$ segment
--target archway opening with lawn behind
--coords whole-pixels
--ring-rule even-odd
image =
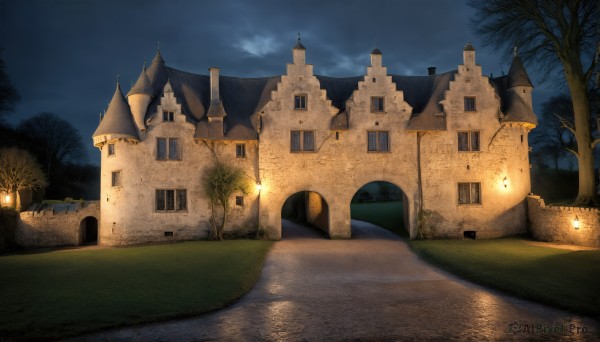
[[[291,237],[289,236],[306,235],[321,236],[325,237],[329,235],[330,215],[329,207],[325,199],[319,193],[312,191],[301,191],[293,194],[287,198],[283,205],[281,210],[282,226],[282,240]],[[303,230],[306,232],[298,232],[298,230]]]
[[[409,234],[408,230],[409,224],[409,205],[407,197],[400,187],[388,182],[382,181],[373,181],[362,186],[354,195],[350,203],[351,213],[351,219],[369,222],[375,224],[393,232],[404,238],[408,238]]]
[[[83,245],[97,245],[98,241],[98,220],[92,216],[88,216],[83,219],[80,223],[80,243]]]

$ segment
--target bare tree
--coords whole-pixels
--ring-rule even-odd
[[[5,64],[3,59],[0,54],[0,122],[2,122],[3,117],[6,113],[14,111],[16,105],[19,101],[20,97],[17,91],[13,86],[8,75],[5,70]],[[0,53],[2,53],[1,49]]]
[[[575,137],[577,146],[573,151],[577,157],[579,169],[579,187],[575,204],[586,205],[598,202],[595,187],[593,147],[600,141],[592,140],[590,122],[590,103],[587,91],[597,67],[596,51],[600,33],[598,26],[600,22],[600,6],[598,0],[488,0],[484,1],[469,0],[469,4],[476,10],[476,17],[473,21],[478,33],[482,34],[486,43],[499,48],[508,48],[518,46],[524,59],[536,63],[549,70],[558,65],[562,66],[563,74],[569,89],[573,105],[574,119],[574,126],[570,129]]]
[[[43,112],[22,122],[18,125],[17,130],[30,139],[34,146],[29,146],[35,151],[39,151],[40,158],[45,164],[47,176],[51,179],[51,171],[57,164],[61,164],[69,162],[74,163],[79,163],[85,160],[85,152],[81,137],[78,131],[68,122],[62,119],[53,113]]]
[[[46,179],[40,167],[33,156],[25,150],[14,148],[4,148],[0,150],[0,190],[10,194],[15,198],[18,191],[30,189],[35,189],[43,187],[47,185]]]

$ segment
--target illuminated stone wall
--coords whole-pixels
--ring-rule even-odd
[[[82,222],[86,217],[100,218],[100,206],[98,202],[93,202],[89,201],[84,203],[45,205],[33,205],[26,211],[21,212],[16,231],[15,238],[16,242],[19,246],[28,248],[41,247],[70,246],[75,246],[83,243]]]
[[[529,225],[529,232],[535,240],[592,247],[600,247],[600,210],[596,208],[587,208],[556,206],[546,206],[544,200],[539,196],[532,195],[527,197]],[[576,217],[579,223],[579,228],[575,230],[574,223]]]

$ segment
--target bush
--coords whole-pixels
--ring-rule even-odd
[[[17,211],[11,208],[0,208],[0,253],[4,253],[16,249],[15,236],[17,226]]]

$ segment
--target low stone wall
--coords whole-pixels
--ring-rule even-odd
[[[594,247],[600,247],[600,210],[596,208],[588,208],[557,206],[546,206],[544,201],[540,196],[530,195],[527,199],[529,226],[529,231],[532,237],[540,241],[554,242],[581,246]],[[577,217],[579,224],[579,229],[574,229],[574,222]]]
[[[80,203],[44,205],[36,204],[31,205],[28,210],[20,213],[20,218],[15,236],[16,243],[22,247],[29,248],[44,247],[67,246],[74,246],[84,243],[85,235],[85,222],[86,217],[92,217],[99,221],[100,213],[100,205],[98,201]]]

